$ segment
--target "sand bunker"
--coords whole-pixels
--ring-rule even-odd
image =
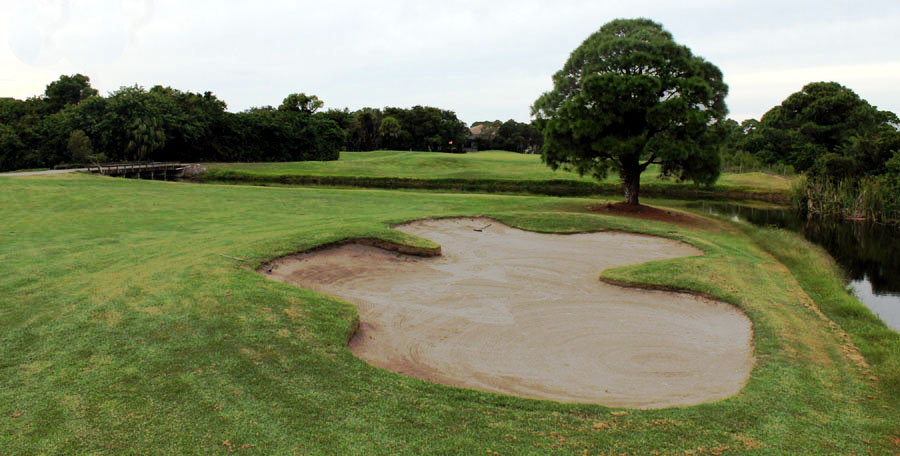
[[[441,243],[443,255],[429,258],[409,256],[367,246],[353,244],[283,258],[273,262],[270,277],[344,299],[357,305],[362,325],[350,344],[353,352],[375,366],[429,381],[486,391],[567,402],[597,403],[611,406],[650,408],[695,404],[729,397],[741,390],[752,368],[751,325],[747,317],[730,305],[685,294],[622,288],[597,281],[601,270],[628,264],[702,254],[699,250],[680,242],[654,237],[612,232],[565,235],[541,234],[517,230],[487,219],[447,219],[421,221],[399,226],[399,230]]]

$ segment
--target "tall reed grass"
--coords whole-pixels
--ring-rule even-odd
[[[812,178],[804,176],[794,181],[791,192],[794,207],[812,215],[837,217],[856,220],[865,220],[889,224],[900,224],[900,182],[892,182],[893,176],[884,176],[836,180],[824,178]]]

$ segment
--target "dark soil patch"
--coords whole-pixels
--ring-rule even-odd
[[[662,209],[644,205],[634,205],[621,202],[617,203],[608,203],[604,205],[596,205],[588,206],[588,210],[592,212],[613,215],[618,215],[670,223],[678,225],[699,228],[716,229],[715,223],[708,219],[695,215],[683,212],[676,211],[669,209]]]

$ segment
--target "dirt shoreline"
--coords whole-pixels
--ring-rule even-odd
[[[418,257],[355,243],[293,255],[270,262],[262,270],[268,277],[342,298],[357,305],[360,316],[358,329],[348,344],[353,352],[373,365],[413,377],[449,385],[534,398],[638,408],[656,408],[696,404],[725,398],[738,393],[749,377],[753,364],[750,321],[742,312],[728,304],[691,294],[622,287],[596,280],[602,269],[641,262],[702,254],[687,244],[662,238],[614,232],[555,235],[518,230],[484,218],[424,220],[398,226],[398,230],[436,241],[442,246],[442,256]]]

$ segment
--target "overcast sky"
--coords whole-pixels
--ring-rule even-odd
[[[279,1],[111,0],[107,1],[0,0],[0,35],[7,45],[0,45],[0,96],[23,98],[43,93],[45,86],[63,74],[83,73],[103,95],[124,85],[166,85],[186,91],[212,91],[235,112],[252,106],[277,105],[292,91],[319,95],[328,108],[430,105],[452,110],[466,123],[492,119],[528,121],[530,104],[552,86],[551,75],[562,67],[570,52],[603,24],[615,18],[647,17],[663,24],[676,40],[721,68],[731,92],[726,100],[733,119],[757,118],[808,82],[836,80],[880,108],[900,113],[900,0],[815,1],[643,0],[620,1],[507,0],[453,1]]]

